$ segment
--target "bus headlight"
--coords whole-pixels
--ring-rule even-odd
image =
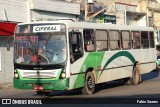
[[[64,72],[61,73],[61,77],[62,79],[66,78],[66,73]]]
[[[17,78],[19,78],[17,71],[15,74],[14,72],[14,77]]]

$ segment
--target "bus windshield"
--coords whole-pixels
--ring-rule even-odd
[[[22,64],[35,65],[41,65],[58,64],[63,63],[66,59],[66,37],[67,36],[58,34],[50,33],[35,33],[31,34],[15,35],[14,49],[15,47],[14,56],[15,54],[14,62],[18,64]]]

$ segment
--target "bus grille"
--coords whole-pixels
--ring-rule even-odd
[[[38,70],[40,71],[36,70],[20,70],[20,72],[23,78],[56,78],[57,76],[57,72],[60,70]]]

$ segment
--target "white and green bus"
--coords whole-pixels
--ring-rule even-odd
[[[138,85],[141,81],[141,74],[149,73],[156,68],[156,50],[154,44],[154,29],[150,27],[142,27],[122,25],[103,24],[83,22],[64,21],[60,20],[58,21],[34,22],[28,23],[24,23],[18,24],[15,31],[14,42],[14,87],[20,89],[31,89],[35,90],[38,94],[42,94],[49,95],[50,91],[63,90],[82,89],[82,93],[89,95],[94,93],[96,84],[103,83],[110,81],[117,80],[124,80],[127,84]]]

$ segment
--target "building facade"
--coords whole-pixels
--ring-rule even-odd
[[[40,20],[46,20],[63,19],[71,19],[77,21],[78,21],[80,13],[80,4],[76,3],[67,2],[63,1],[53,0],[29,0],[30,2],[29,1],[30,7],[30,19],[31,21]]]
[[[92,1],[92,6],[93,12],[92,14],[88,14],[87,17],[93,16],[91,22],[100,23],[109,23],[123,25],[141,26],[145,26],[154,27],[155,31],[155,43],[157,50],[158,53],[160,53],[160,3],[157,1],[159,0],[82,0],[82,4],[86,3],[84,1],[90,1],[88,4],[88,2],[85,4],[90,5]],[[97,12],[95,11],[94,13],[95,6],[93,5],[99,3],[99,2],[103,4],[102,9],[101,9]]]
[[[0,9],[1,13],[0,11],[0,84],[12,83],[14,71],[13,66],[13,39],[14,31],[16,24],[20,22],[24,22],[28,21],[28,4],[27,0],[0,0],[0,5],[1,3]],[[7,49],[8,45],[10,48],[11,49]]]
[[[99,2],[103,3],[104,11],[100,12],[102,13],[96,14],[98,15],[94,18],[97,18],[101,20],[104,20],[102,21],[100,22],[102,23],[110,23],[124,25],[142,26],[146,26],[148,24],[146,24],[147,22],[146,17],[146,13],[144,13],[140,11],[139,2],[138,0],[109,0],[105,1],[107,0],[95,0],[97,1],[92,3],[95,4],[97,4]],[[92,13],[95,14],[97,13]]]

